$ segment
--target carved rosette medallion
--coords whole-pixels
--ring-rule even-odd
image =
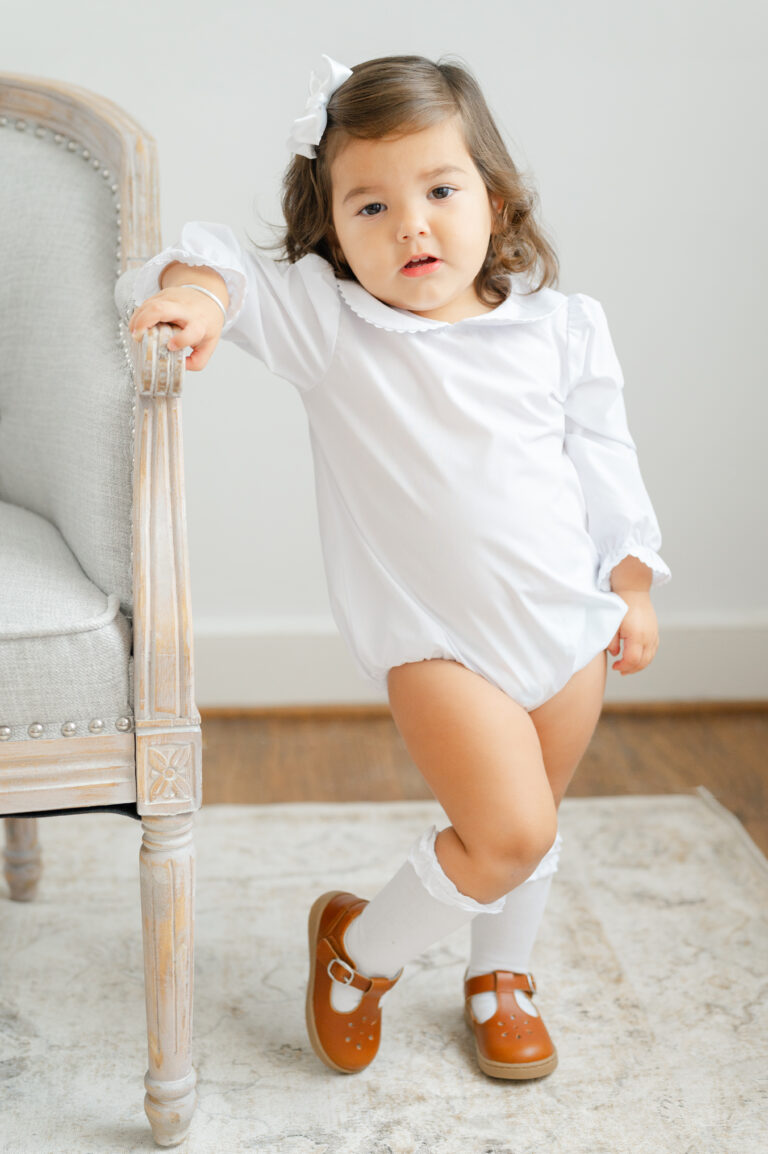
[[[149,801],[170,800],[191,800],[193,796],[194,746],[190,743],[171,743],[153,746],[148,750],[149,786]]]

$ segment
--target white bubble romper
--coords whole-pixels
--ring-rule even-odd
[[[547,287],[527,296],[525,278],[512,276],[510,298],[490,312],[453,323],[429,319],[381,303],[355,281],[338,280],[325,260],[310,254],[290,266],[246,250],[226,225],[191,221],[175,244],[117,283],[116,299],[125,312],[159,290],[158,275],[171,260],[212,267],[224,278],[231,298],[223,334],[298,388],[309,420],[321,540],[332,612],[362,677],[384,692],[390,667],[433,657],[454,659],[489,680],[529,711],[543,704],[610,643],[628,608],[610,588],[610,572],[628,554],[636,556],[652,569],[654,586],[672,576],[657,552],[662,538],[627,425],[622,376],[601,304],[585,294],[566,295]]]

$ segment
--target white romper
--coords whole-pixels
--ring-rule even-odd
[[[355,281],[338,280],[325,260],[310,254],[292,265],[275,262],[243,248],[230,228],[219,224],[192,222],[183,227],[181,238],[130,276],[129,300],[137,304],[159,291],[158,275],[170,260],[212,267],[224,277],[231,299],[223,334],[298,388],[306,410],[313,454],[320,533],[332,613],[362,676],[384,692],[388,669],[401,663],[440,657],[459,661],[500,688],[529,711],[543,704],[610,642],[628,609],[624,600],[610,589],[610,572],[627,554],[635,555],[652,568],[654,586],[668,581],[671,572],[657,553],[662,538],[627,425],[622,376],[601,304],[589,296],[544,289],[527,296],[525,279],[513,276],[510,298],[490,312],[449,324],[382,304]]]

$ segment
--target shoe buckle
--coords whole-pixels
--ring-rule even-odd
[[[348,986],[353,982],[356,976],[355,970],[341,958],[335,957],[329,961],[327,968],[327,974],[332,981]],[[344,976],[339,977],[331,971],[334,966],[341,967],[344,972]]]

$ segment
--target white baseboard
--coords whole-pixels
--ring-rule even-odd
[[[196,695],[198,707],[215,706],[252,707],[289,705],[386,703],[386,695],[379,694],[360,677],[343,641],[332,624],[313,618],[310,624],[293,622],[275,628],[275,623],[237,633],[219,623],[195,625]],[[768,621],[694,622],[661,623],[661,643],[653,663],[638,674],[622,676],[609,667],[616,658],[610,655],[605,702],[643,702],[768,700]]]

